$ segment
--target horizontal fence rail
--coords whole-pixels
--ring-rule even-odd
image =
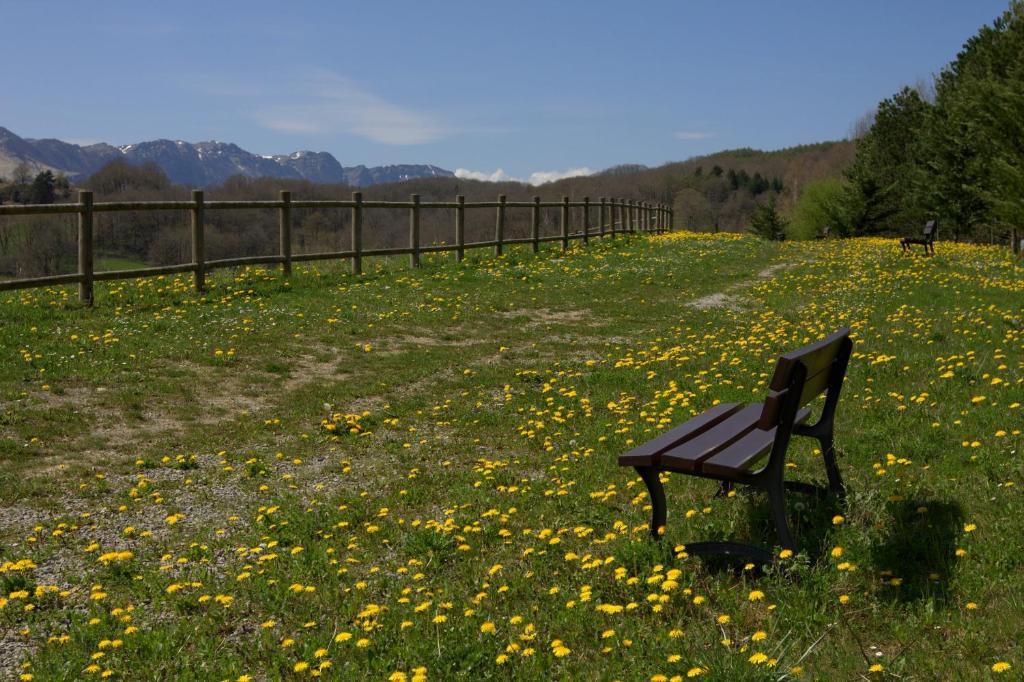
[[[559,241],[564,252],[570,241],[580,239],[586,244],[592,238],[639,232],[660,233],[672,230],[673,209],[665,205],[631,200],[602,198],[592,202],[587,196],[578,202],[564,196],[560,201],[541,201],[539,196],[530,201],[507,201],[505,194],[496,201],[468,202],[459,194],[454,202],[422,201],[416,193],[407,201],[364,201],[361,192],[353,192],[351,200],[292,200],[290,191],[281,190],[279,200],[233,201],[206,201],[202,190],[193,190],[191,201],[117,202],[94,203],[92,191],[79,191],[77,203],[46,205],[0,205],[0,216],[77,215],[78,273],[0,281],[0,291],[79,283],[79,301],[92,305],[94,282],[193,272],[195,290],[204,291],[206,273],[212,269],[262,264],[280,264],[284,276],[290,276],[293,262],[349,259],[353,274],[361,274],[364,257],[409,255],[411,267],[419,267],[421,254],[454,251],[458,262],[463,261],[466,249],[491,248],[496,256],[501,256],[506,245],[529,244],[536,253],[541,243]],[[128,211],[161,211],[182,210],[190,213],[191,262],[173,265],[95,272],[93,256],[93,219],[95,214]],[[205,212],[209,211],[264,209],[278,211],[279,248],[277,254],[209,260],[205,258]],[[349,250],[292,254],[292,209],[329,209],[351,210],[351,246]],[[363,249],[363,212],[367,209],[391,209],[409,211],[409,247]],[[455,244],[422,244],[420,238],[421,211],[433,209],[455,209]],[[495,209],[494,240],[467,242],[465,238],[465,213],[467,209]],[[531,209],[530,238],[505,238],[506,211],[510,209]],[[540,236],[540,215],[543,208],[560,208],[559,235]],[[572,208],[582,208],[582,225],[571,226]]]

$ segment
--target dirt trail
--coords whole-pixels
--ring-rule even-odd
[[[776,273],[797,266],[796,262],[783,262],[770,265],[761,270],[755,277],[732,284],[723,291],[717,292],[686,302],[687,306],[701,310],[716,308],[724,308],[735,311],[743,310],[747,299],[739,293],[762,281],[774,277]]]

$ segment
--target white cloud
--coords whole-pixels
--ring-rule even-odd
[[[399,106],[364,88],[348,78],[329,71],[321,70],[297,81],[286,103],[261,108],[254,113],[258,121],[267,128],[288,133],[319,134],[343,132],[358,135],[379,143],[395,145],[408,145],[421,144],[437,140],[446,134],[445,127],[431,116]]]
[[[458,168],[453,172],[457,178],[467,179],[490,182],[524,182],[521,178],[509,176],[504,170],[500,168],[491,173],[483,171],[475,171],[462,168]]]
[[[534,172],[526,179],[510,175],[500,168],[493,172],[477,171],[461,168],[455,170],[456,177],[489,182],[518,182],[533,185],[539,185],[570,177],[580,177],[592,175],[594,171],[586,167],[580,167],[562,171],[540,171]]]
[[[579,167],[570,169],[566,171],[541,171],[532,173],[528,181],[530,185],[539,185],[567,178],[576,177],[582,177],[592,175],[594,171],[586,167]]]
[[[691,131],[679,131],[674,133],[673,132],[673,137],[680,140],[702,140],[714,137],[714,133],[709,132]]]

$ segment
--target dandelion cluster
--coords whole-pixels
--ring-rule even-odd
[[[618,237],[560,254],[512,254],[457,265],[431,255],[416,273],[383,262],[360,278],[326,268],[299,271],[287,287],[271,269],[252,268],[211,278],[209,290],[197,295],[184,275],[123,282],[107,290],[91,315],[72,307],[63,288],[0,295],[6,363],[0,371],[0,446],[22,480],[26,499],[4,498],[12,510],[0,553],[0,623],[24,653],[2,670],[31,679],[127,677],[158,669],[172,677],[420,680],[456,677],[680,679],[843,678],[897,674],[976,677],[1018,670],[1018,651],[1001,633],[1023,613],[1007,595],[1024,586],[1006,571],[1012,538],[1020,536],[1021,403],[1024,398],[1024,286],[1018,270],[995,248],[948,244],[933,259],[903,257],[894,240],[870,239],[767,246],[745,236],[675,233],[653,238]],[[790,507],[801,551],[773,550],[783,570],[714,572],[686,553],[686,541],[735,535],[770,544],[760,499],[665,474],[671,516],[660,546],[648,539],[649,500],[639,478],[615,465],[615,456],[719,402],[763,399],[776,355],[846,325],[857,343],[837,423],[841,468],[853,493],[839,508],[794,499]],[[823,476],[817,442],[802,442],[789,462],[794,479]],[[921,631],[954,633],[933,643]]]

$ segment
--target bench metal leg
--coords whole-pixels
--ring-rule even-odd
[[[781,546],[785,549],[795,550],[796,546],[789,529],[786,516],[785,497],[784,490],[781,480],[777,485],[772,485],[768,487],[769,498],[771,505],[773,518],[775,523]]]
[[[660,540],[666,521],[666,501],[663,486],[660,480],[660,471],[657,467],[645,466],[636,466],[635,469],[646,485],[652,505],[652,518],[650,527],[652,535],[656,540]]]
[[[830,430],[818,438],[821,447],[822,455],[829,483],[829,489],[839,497],[841,498],[845,496],[845,486],[843,482],[838,468],[836,459],[832,432]]]
[[[831,492],[829,489],[813,484],[800,481],[784,481],[784,488],[788,491],[815,496],[820,499],[827,498]]]
[[[773,563],[774,559],[771,553],[763,548],[753,545],[728,541],[701,541],[703,542],[688,543],[684,545],[686,554],[694,556],[722,556],[747,558],[757,564],[764,565]]]

